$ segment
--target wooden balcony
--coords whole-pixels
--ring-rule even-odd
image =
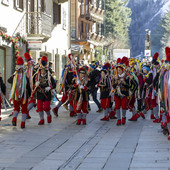
[[[103,23],[104,17],[104,10],[101,9],[94,6],[95,5],[89,4],[87,5],[81,4],[80,9],[80,13],[81,17],[85,18],[90,21],[98,22],[99,23]]]
[[[46,41],[51,37],[52,25],[52,20],[51,16],[48,15],[42,12],[26,12],[22,18],[16,29],[13,34],[14,35],[18,33],[20,33],[21,36],[27,36],[27,38],[32,37],[37,37],[35,38],[41,37],[41,40],[43,37],[45,42]]]
[[[88,33],[81,33],[80,39],[83,41],[85,41],[85,40],[92,44],[96,46],[102,46],[104,42],[104,36],[96,34],[97,33],[90,32]]]

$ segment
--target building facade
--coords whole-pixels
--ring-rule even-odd
[[[99,1],[95,0],[71,0],[71,43],[72,47],[77,47],[77,49],[82,49],[80,50],[79,51],[79,60],[82,60],[90,62],[94,59],[94,51],[96,47],[102,46],[104,41],[104,37],[101,33],[101,26],[104,20],[104,10],[101,9],[102,5],[100,0]],[[74,48],[72,50],[74,54]]]
[[[0,30],[13,37],[19,34],[20,36],[25,38],[29,45],[31,57],[37,62],[39,57],[46,55],[48,58],[48,60],[53,62],[53,68],[56,73],[57,80],[60,80],[63,68],[67,61],[67,56],[69,52],[69,44],[70,38],[68,32],[69,28],[68,21],[70,14],[69,15],[68,0],[0,0],[0,16],[1,14],[0,23]],[[6,62],[9,61],[13,61],[13,50],[12,43],[9,43],[0,38],[0,56],[0,60],[2,64],[0,66],[0,71],[2,72],[5,83],[12,72],[12,62]],[[23,43],[18,44],[19,50],[19,54],[23,57],[26,51],[26,47]],[[8,95],[11,87],[6,82],[7,86]]]

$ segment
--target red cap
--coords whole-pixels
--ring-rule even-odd
[[[22,57],[18,57],[16,63],[18,65],[23,65],[24,63],[24,61]]]
[[[41,61],[42,65],[45,66],[47,65],[47,61],[48,61],[46,56],[42,56]]]
[[[159,53],[157,52],[156,52],[153,57],[154,60],[155,58],[156,62],[159,56]]]
[[[109,63],[108,63],[105,64],[105,65],[107,69],[112,67],[111,66]]]
[[[24,56],[27,61],[31,60],[30,54],[26,52],[25,51]]]
[[[167,48],[166,46],[165,51],[167,57],[168,53],[170,53],[170,48],[168,46]]]
[[[125,63],[126,67],[129,67],[129,61],[128,59]]]
[[[117,64],[120,64],[121,60],[121,58],[118,58],[117,60]]]
[[[124,56],[121,61],[122,64],[126,64],[126,63],[128,60],[128,58]]]
[[[166,57],[166,61],[169,62],[170,62],[170,53],[168,53]]]

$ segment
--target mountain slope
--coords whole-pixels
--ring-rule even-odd
[[[152,56],[155,51],[159,51],[160,49],[160,42],[158,37],[161,37],[161,34],[156,31],[159,27],[159,23],[160,19],[166,12],[167,11],[170,4],[170,1],[168,0],[129,0],[128,4],[127,6],[132,9],[132,13],[131,18],[132,16],[132,21],[130,27],[129,36],[130,34],[131,48],[131,56],[133,57],[138,55],[142,52],[144,52],[144,48],[145,34],[146,34],[145,29],[150,29],[151,31],[152,51]]]

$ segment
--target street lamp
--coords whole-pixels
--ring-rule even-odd
[[[146,58],[151,57],[151,31],[148,29],[144,30],[146,31],[145,42],[145,57],[148,57]]]

